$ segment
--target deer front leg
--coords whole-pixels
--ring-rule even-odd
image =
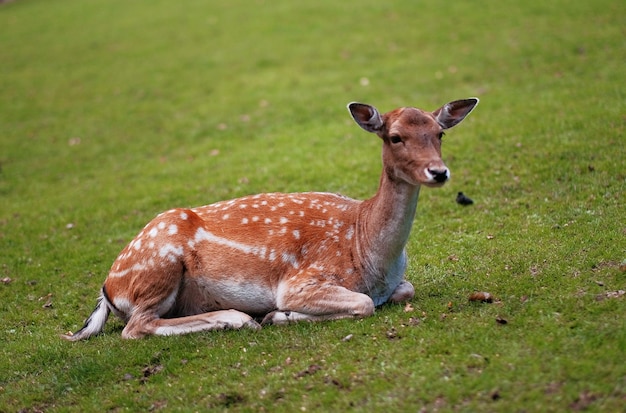
[[[415,290],[413,286],[409,281],[403,280],[396,288],[393,292],[391,296],[388,301],[392,303],[400,303],[405,302],[413,298],[415,294]]]
[[[353,291],[341,286],[330,284],[324,284],[320,281],[312,281],[308,280],[303,282],[284,282],[279,289],[277,300],[278,310],[267,314],[261,324],[285,324],[296,321],[314,321],[333,320],[347,318],[367,317],[373,314],[375,306],[373,300],[367,295]]]

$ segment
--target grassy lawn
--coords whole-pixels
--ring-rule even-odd
[[[626,62],[625,2],[616,0],[578,1],[553,0],[453,2],[427,1],[225,1],[16,0],[0,6],[0,412],[111,411],[405,411],[500,412],[623,411],[626,401]],[[447,101],[474,96],[482,100],[476,110],[444,139],[444,158],[453,180],[441,190],[423,189],[410,242],[408,278],[417,288],[410,306],[384,305],[371,318],[265,328],[259,331],[232,331],[122,341],[122,322],[111,318],[103,335],[78,344],[61,341],[57,334],[77,330],[93,308],[100,287],[116,255],[155,214],[174,207],[194,206],[259,192],[328,191],[363,199],[376,192],[380,171],[380,142],[352,122],[344,106],[351,101],[370,102],[384,112],[403,105],[433,110]],[[469,301],[471,293],[486,291],[495,297],[493,304]],[[476,201],[464,208],[453,201],[460,190]]]

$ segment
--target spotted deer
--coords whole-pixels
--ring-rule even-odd
[[[407,264],[406,246],[415,214],[420,186],[440,187],[449,179],[450,174],[441,157],[441,141],[445,130],[461,122],[479,102],[477,98],[449,102],[432,113],[411,107],[399,108],[381,115],[375,107],[359,103],[349,103],[348,108],[354,120],[364,130],[377,134],[382,141],[383,170],[377,194],[362,202],[332,193],[265,193],[188,209],[172,209],[157,216],[121,251],[101,289],[96,308],[79,331],[61,336],[70,341],[86,339],[102,331],[111,311],[126,323],[122,333],[122,338],[138,338],[148,335],[171,335],[218,329],[261,328],[255,318],[263,324],[284,324],[302,320],[315,321],[370,316],[376,307],[386,302],[399,303],[412,299],[416,291],[404,275]]]

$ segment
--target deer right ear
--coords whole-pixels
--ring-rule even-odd
[[[355,121],[360,127],[369,132],[376,133],[382,129],[383,125],[382,117],[376,108],[370,105],[354,102],[348,104],[348,110],[350,111],[351,115]]]

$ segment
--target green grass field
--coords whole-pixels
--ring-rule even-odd
[[[169,411],[273,411],[499,412],[624,411],[626,404],[626,61],[626,2],[614,0],[580,1],[555,0],[452,2],[433,1],[219,1],[17,0],[0,6],[0,412]],[[353,124],[344,106],[351,101],[367,102],[385,112],[401,105],[433,110],[447,101],[477,95],[482,102],[463,124],[445,136],[444,158],[453,180],[441,190],[423,189],[410,242],[408,278],[417,288],[410,308],[387,304],[365,319],[265,328],[259,331],[227,331],[129,341],[119,338],[123,323],[111,318],[103,335],[76,344],[60,340],[57,334],[77,330],[92,310],[99,289],[117,253],[158,213],[173,207],[195,206],[259,192],[328,191],[363,199],[376,192],[380,171],[380,142]],[[469,295],[483,290],[497,297],[494,303],[469,302]],[[475,200],[474,206],[461,207],[453,201],[460,190]]]

